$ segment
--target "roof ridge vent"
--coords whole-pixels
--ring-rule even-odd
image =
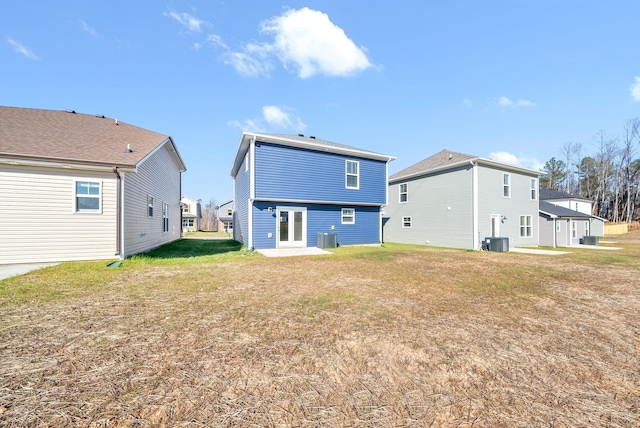
[[[316,138],[315,136],[309,136],[309,138],[313,139],[317,139]]]
[[[301,133],[297,134],[299,137],[304,137],[304,134],[299,134]]]
[[[100,118],[105,118],[105,116],[100,114],[96,114],[95,117]]]
[[[74,110],[70,109],[65,109],[67,110],[63,110],[68,113],[76,114],[76,112]]]

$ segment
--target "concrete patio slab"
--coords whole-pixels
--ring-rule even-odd
[[[546,250],[538,249],[531,248],[513,247],[509,249],[509,252],[525,253],[529,254],[552,255],[560,255],[566,254],[570,253],[566,251]]]
[[[54,266],[60,263],[30,263],[28,264],[22,264],[0,265],[0,280],[19,275],[22,275],[34,270],[40,269],[45,267]]]
[[[255,250],[267,257],[281,257],[302,256],[315,255],[332,254],[332,253],[316,247],[306,247],[302,248],[288,248],[266,249]]]

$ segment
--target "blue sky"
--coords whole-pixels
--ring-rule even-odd
[[[584,155],[596,153],[594,135],[602,130],[612,137],[621,133],[624,121],[640,116],[640,45],[638,35],[640,1],[559,0],[339,1],[143,1],[65,1],[5,2],[0,19],[0,104],[8,106],[74,110],[82,113],[99,114],[172,136],[189,170],[183,176],[183,194],[193,198],[222,203],[232,198],[231,166],[243,130],[276,133],[300,133],[397,157],[390,165],[390,175],[443,149],[508,161],[536,169],[553,156],[559,157],[563,143],[582,142]]]

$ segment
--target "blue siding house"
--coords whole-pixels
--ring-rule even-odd
[[[243,132],[231,172],[234,183],[234,197],[235,205],[233,237],[248,248],[261,249],[288,247],[316,247],[318,233],[336,233],[339,245],[382,243],[381,211],[387,202],[388,163],[395,157],[384,155],[301,135],[268,134]]]

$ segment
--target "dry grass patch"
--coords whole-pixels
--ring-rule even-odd
[[[95,281],[83,274],[85,263],[63,266],[1,283],[0,318],[0,425],[11,426],[412,426],[508,427],[553,426],[598,426],[631,427],[640,425],[640,385],[638,349],[640,342],[640,293],[637,283],[640,266],[637,235],[616,243],[625,249],[605,256],[614,260],[601,261],[595,250],[558,257],[432,249],[399,245],[337,249],[333,256],[267,258],[237,250],[179,259],[156,257],[125,261],[123,268],[107,271],[87,263],[86,268],[95,272]],[[31,286],[64,288],[73,283],[73,292],[40,299],[34,290],[27,301],[11,298],[11,291]]]

